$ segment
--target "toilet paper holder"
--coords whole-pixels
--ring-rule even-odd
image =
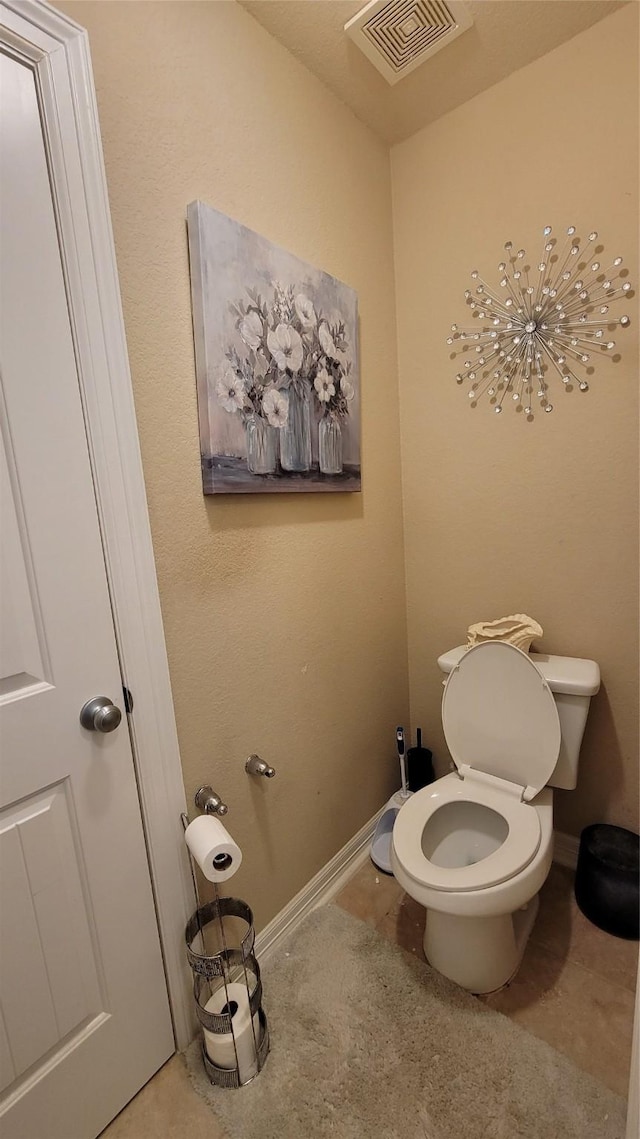
[[[211,1083],[228,1088],[238,1088],[251,1082],[261,1071],[266,1061],[270,1046],[268,1023],[262,1005],[262,985],[259,966],[255,953],[255,930],[252,911],[241,899],[218,896],[217,887],[215,900],[198,907],[187,923],[185,930],[187,958],[193,977],[196,1013],[203,1031],[202,1052],[203,1065]],[[236,1036],[234,1017],[238,1007],[231,995],[239,990],[246,992],[245,1001],[248,1018],[245,1025],[244,1039]],[[232,918],[246,927],[244,933],[236,937],[236,946],[231,946],[224,930],[224,918]],[[208,1043],[216,1055],[216,1041],[220,1041],[231,1063],[224,1067],[208,1054]],[[223,946],[213,953],[207,950],[207,927],[212,927]],[[219,1009],[214,1011],[210,1006],[217,993]]]
[[[199,902],[197,881],[193,856],[188,853],[197,908],[186,924],[185,935],[187,960],[193,975],[193,990],[196,1012],[202,1031],[202,1061],[210,1082],[220,1087],[237,1088],[248,1084],[260,1073],[266,1061],[270,1047],[268,1022],[262,1006],[262,985],[259,966],[255,953],[255,932],[253,912],[242,899],[219,896],[218,883],[214,883],[214,900],[203,904]],[[208,785],[199,788],[194,797],[195,805],[206,814],[225,815],[229,809]],[[232,934],[225,927],[225,919],[233,919]],[[189,819],[183,813],[181,819],[185,831]],[[219,946],[211,949],[211,934]],[[241,1021],[238,1036],[236,1013]],[[243,1003],[246,1015],[242,1021]]]

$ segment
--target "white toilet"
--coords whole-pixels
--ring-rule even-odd
[[[576,787],[579,752],[591,698],[601,685],[598,665],[594,661],[524,652],[505,642],[486,642],[469,649],[461,646],[439,657],[438,664],[447,675],[442,704],[442,719],[446,740],[457,769],[414,794],[399,811],[393,828],[391,859],[393,873],[404,890],[427,909],[424,945],[427,960],[440,972],[473,993],[491,992],[506,984],[517,971],[538,909],[537,895],[550,870],[553,846],[553,786],[569,789]]]

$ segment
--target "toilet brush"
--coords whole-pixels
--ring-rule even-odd
[[[392,833],[395,820],[398,813],[404,803],[411,795],[407,782],[407,777],[404,730],[402,726],[398,726],[396,730],[396,739],[397,751],[400,764],[401,784],[401,789],[392,795],[377,821],[370,849],[370,856],[374,864],[385,873],[392,874],[391,857]]]
[[[407,783],[406,768],[405,741],[403,726],[398,726],[396,732],[396,738],[398,754],[400,764],[401,784],[401,795],[403,799],[408,798],[410,794]]]

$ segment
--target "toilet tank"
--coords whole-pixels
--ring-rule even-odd
[[[561,730],[561,745],[557,764],[548,782],[549,786],[572,790],[577,784],[579,754],[590,704],[591,697],[598,692],[600,685],[600,672],[598,664],[591,660],[530,652],[529,656],[540,670],[554,695],[558,711]],[[462,657],[468,646],[460,646],[441,655],[438,659],[438,665],[444,674],[449,674]]]

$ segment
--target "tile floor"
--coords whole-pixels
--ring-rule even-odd
[[[627,1096],[638,950],[637,943],[614,938],[591,925],[578,910],[572,893],[572,872],[554,864],[541,895],[539,913],[517,978],[499,993],[480,998],[565,1054],[574,1062],[620,1095]],[[207,1105],[192,1091],[181,1058],[175,1055],[102,1133],[102,1139],[227,1139]],[[333,900],[406,950],[423,958],[424,911],[403,892],[394,879],[379,872],[368,859]]]

